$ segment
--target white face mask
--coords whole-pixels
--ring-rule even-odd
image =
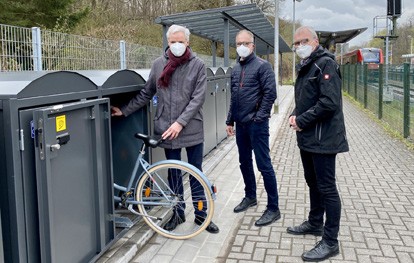
[[[186,45],[182,43],[177,42],[170,45],[170,49],[174,56],[179,57],[181,57],[184,53],[186,50]]]
[[[241,46],[238,46],[236,50],[239,56],[243,58],[244,58],[250,55],[251,51],[249,48],[243,45],[239,45]]]
[[[313,50],[313,47],[310,45],[299,45],[295,50],[296,54],[302,59],[304,59],[308,58],[311,54]]]

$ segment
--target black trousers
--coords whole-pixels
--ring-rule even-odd
[[[322,238],[330,245],[338,244],[338,235],[340,223],[341,211],[341,202],[336,184],[335,168],[336,154],[323,154],[313,153],[302,150],[300,150],[301,157],[304,170],[305,179],[309,188],[310,198],[310,210],[308,218],[309,223],[315,226],[322,226],[324,223],[324,214],[326,214],[326,221],[324,227],[324,233]]]

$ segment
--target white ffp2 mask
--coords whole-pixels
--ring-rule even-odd
[[[237,47],[236,50],[239,56],[243,58],[248,57],[246,56],[250,55],[251,51],[249,48],[243,45],[241,45]]]
[[[313,50],[312,46],[310,45],[299,45],[295,50],[296,54],[302,59],[304,59],[308,58],[311,54]]]
[[[170,45],[170,49],[174,56],[179,57],[181,57],[184,53],[186,49],[186,45],[182,43],[177,42],[175,43],[174,43]]]

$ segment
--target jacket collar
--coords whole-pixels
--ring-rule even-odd
[[[331,56],[334,60],[334,56],[331,54],[325,49],[320,45],[318,45],[314,51],[313,51],[309,57],[305,59],[300,61],[300,63],[296,65],[296,70],[299,71],[303,68],[308,66],[312,64],[321,57],[326,56]]]
[[[245,57],[245,59],[244,60],[240,60],[240,57],[238,57],[237,62],[238,62],[242,65],[249,63],[252,59],[253,60],[256,56],[254,52],[252,52],[249,56]]]

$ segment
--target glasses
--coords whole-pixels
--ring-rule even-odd
[[[292,46],[294,47],[298,47],[300,45],[306,45],[309,41],[309,39],[302,39],[302,40],[294,42]]]
[[[243,45],[244,46],[249,46],[247,45],[254,43],[252,42],[237,42],[236,45],[239,46]]]

